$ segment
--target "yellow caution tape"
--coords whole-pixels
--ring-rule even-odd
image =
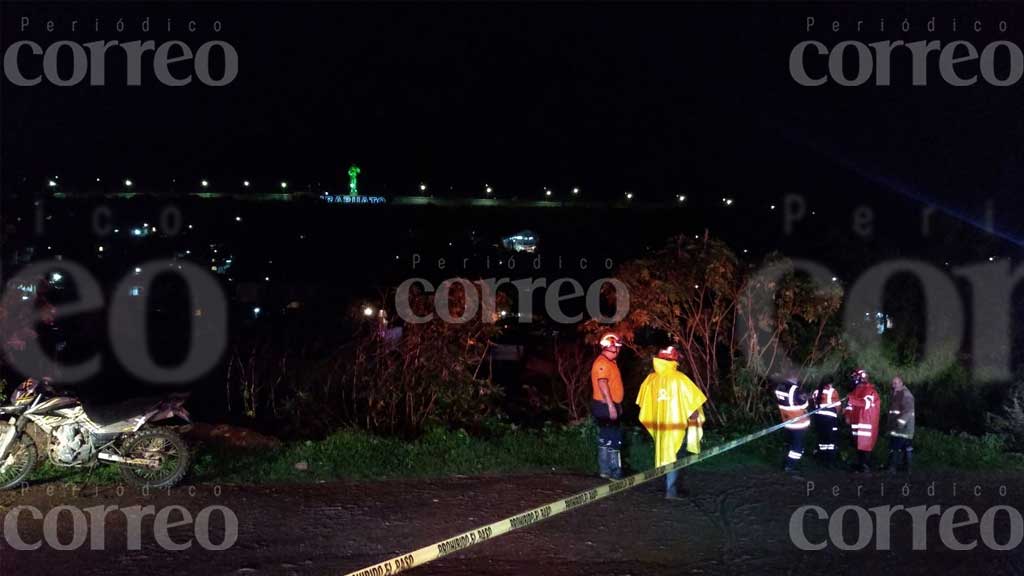
[[[765,436],[782,428],[787,424],[804,419],[826,407],[822,407],[800,416],[696,454],[690,455],[673,463],[635,474],[489,524],[457,535],[385,561],[350,573],[345,576],[384,576],[394,574],[422,565],[497,537],[532,525],[552,517],[581,507],[660,477],[671,471],[684,468]]]

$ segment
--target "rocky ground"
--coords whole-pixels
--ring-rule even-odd
[[[281,486],[186,486],[168,492],[144,494],[127,488],[120,496],[117,487],[89,488],[75,492],[57,483],[0,495],[5,532],[0,557],[0,575],[69,574],[83,575],[276,574],[340,575],[533,507],[596,486],[600,479],[554,474],[362,483],[345,482]],[[891,522],[891,550],[880,550],[876,519],[872,511],[862,519],[855,508],[842,516],[843,537],[829,539],[829,522],[809,513],[804,524],[809,543],[826,543],[824,550],[802,551],[791,538],[791,516],[802,505],[819,505],[829,516],[847,504],[866,509],[881,506],[968,506],[981,518],[994,505],[1024,510],[1024,478],[1019,474],[923,474],[911,478],[904,497],[904,478],[854,477],[839,473],[809,475],[803,481],[769,471],[697,471],[686,475],[692,496],[676,503],[662,499],[658,480],[411,570],[410,574],[564,575],[787,574],[1024,574],[1024,544],[1007,551],[991,550],[982,537],[982,523],[955,529],[959,542],[977,541],[974,550],[952,550],[943,539],[939,516],[929,519],[919,542],[927,549],[915,551],[911,516],[898,512]],[[173,524],[184,519],[180,505],[196,518],[209,506],[226,506],[238,519],[237,541],[227,550],[205,550],[196,534],[209,535],[207,544],[220,545],[225,536],[223,516],[212,512],[209,531],[193,521],[168,529],[169,542],[192,546],[178,551],[164,549],[149,515],[135,529],[122,510],[135,506],[152,506]],[[994,515],[988,540],[1003,545],[1019,542],[1024,528],[1004,509]],[[70,510],[54,510],[61,505],[82,509],[117,506],[100,526],[86,528],[86,514],[78,519],[80,545],[69,551],[55,548],[75,545],[76,521]],[[841,550],[841,544],[856,545],[861,527],[869,538],[863,550]],[[12,507],[33,506],[47,520],[33,518],[31,509],[23,510],[13,522]],[[41,547],[32,551],[15,550],[18,540]],[[97,536],[103,536],[102,550],[89,550]],[[129,549],[135,531],[142,549]],[[954,521],[968,520],[968,512],[961,510]]]

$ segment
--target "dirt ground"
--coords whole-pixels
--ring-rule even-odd
[[[411,570],[408,574],[567,575],[784,574],[1024,574],[1024,544],[1008,551],[993,551],[983,544],[978,525],[958,529],[960,542],[978,541],[974,551],[952,551],[942,544],[937,516],[928,522],[925,551],[913,551],[910,516],[893,516],[891,551],[876,551],[876,538],[862,551],[842,551],[832,542],[822,551],[804,552],[790,539],[790,518],[801,505],[818,505],[831,514],[841,506],[928,505],[972,507],[980,518],[991,506],[1004,505],[1024,509],[1024,474],[916,474],[909,483],[910,496],[902,495],[903,478],[885,480],[883,476],[852,477],[843,473],[809,474],[802,481],[769,471],[693,471],[686,473],[692,497],[676,503],[662,499],[660,479]],[[120,498],[113,486],[76,493],[57,483],[0,495],[0,512],[8,521],[13,505],[36,506],[43,515],[57,506],[185,506],[194,516],[210,505],[229,507],[238,518],[238,541],[226,551],[208,551],[194,542],[190,550],[168,551],[158,546],[151,516],[142,522],[141,550],[127,550],[128,522],[120,512],[108,514],[103,530],[106,550],[92,551],[88,539],[78,550],[58,551],[44,541],[37,551],[14,550],[7,531],[0,552],[0,575],[66,574],[89,576],[198,574],[213,575],[339,575],[599,484],[599,478],[553,474],[361,483],[346,482],[285,486],[194,486],[146,496],[129,489]],[[23,511],[15,528],[24,543],[41,541],[44,523]],[[825,541],[828,522],[810,515],[805,525],[809,541]],[[1013,537],[1009,514],[996,515],[995,540],[1005,544]],[[72,542],[73,522],[70,512],[62,512],[56,526],[61,543]],[[196,533],[194,524],[170,529],[172,540],[184,543]],[[844,514],[848,543],[857,541],[857,514]],[[214,545],[223,541],[223,522],[214,514],[209,537]]]

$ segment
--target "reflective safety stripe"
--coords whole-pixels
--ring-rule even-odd
[[[826,416],[834,418],[837,418],[837,414],[835,412],[827,411],[824,410],[818,413],[821,415]]]
[[[908,434],[896,432],[891,432],[890,435],[895,437],[906,438],[908,439],[912,437]]]
[[[889,414],[893,414],[897,415],[901,414],[901,411],[897,410],[891,410],[890,409]]]
[[[866,431],[854,431],[853,434],[855,436],[871,437],[873,433]]]
[[[780,406],[780,409],[784,411],[797,411],[804,410],[809,406],[805,403],[801,405],[787,406]]]
[[[803,420],[798,422],[789,424],[785,424],[785,428],[793,430],[800,430],[808,428],[810,426],[810,422],[807,420]]]
[[[788,456],[791,460],[792,459],[798,460],[802,458],[802,453],[793,451],[789,451]]]
[[[907,421],[902,419],[898,419],[897,422],[901,425],[906,425],[907,423]]]

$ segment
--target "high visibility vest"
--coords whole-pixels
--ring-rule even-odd
[[[837,419],[837,409],[840,405],[838,392],[832,385],[828,385],[815,391],[814,395],[816,406],[822,409],[817,414],[821,417]]]
[[[787,381],[777,385],[775,393],[782,420],[787,421],[806,414],[807,410],[808,404],[805,394],[801,391],[798,383]],[[802,430],[810,426],[810,418],[805,418],[799,421],[787,423],[785,427],[792,430]]]

